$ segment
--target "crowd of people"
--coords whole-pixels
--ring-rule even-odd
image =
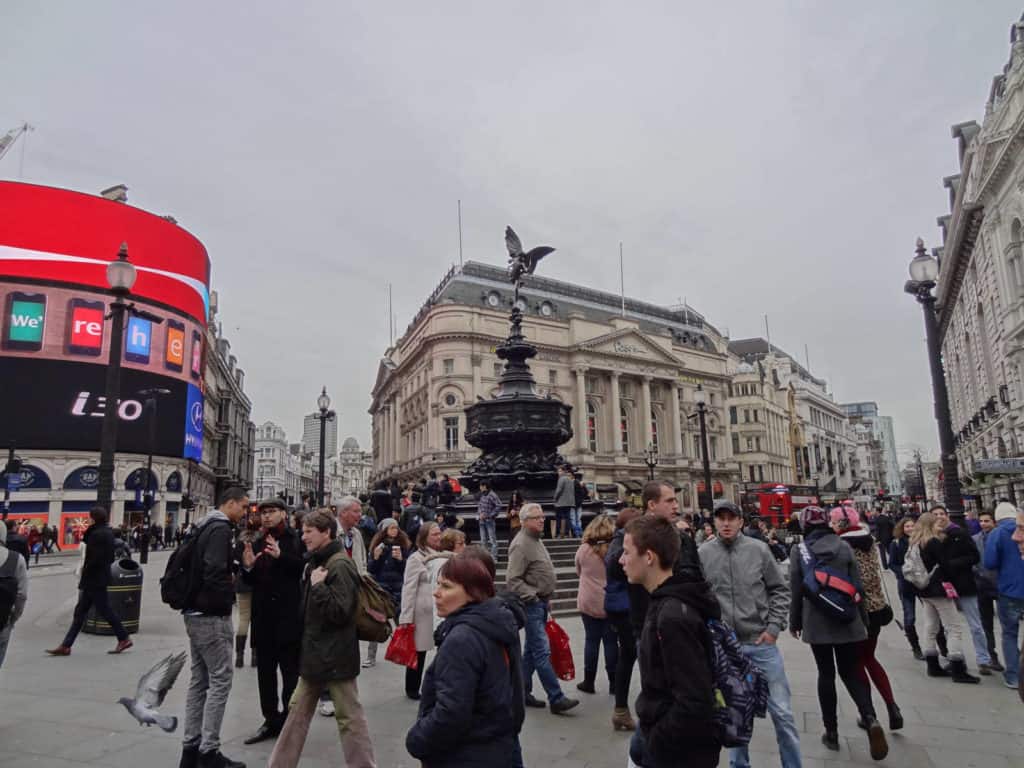
[[[895,573],[903,632],[926,674],[972,685],[981,681],[969,671],[963,645],[970,634],[981,676],[1001,673],[1006,687],[1020,688],[1019,626],[1024,607],[1024,512],[1005,501],[978,516],[976,533],[956,525],[941,505],[897,519],[885,511],[863,516],[851,505],[803,508],[784,530],[750,517],[730,501],[718,500],[708,520],[681,515],[673,484],[654,480],[644,486],[640,507],[595,516],[583,530],[572,468],[562,471],[554,500],[554,536],[583,535],[574,559],[584,636],[583,674],[576,691],[596,695],[600,668],[612,699],[611,728],[632,732],[628,760],[643,768],[717,766],[722,748],[715,712],[721,705],[709,622],[721,621],[733,630],[741,653],[767,682],[767,704],[784,768],[802,765],[800,739],[779,640],[784,630],[811,647],[826,749],[839,750],[837,674],[855,706],[873,759],[888,753],[886,732],[872,701],[872,685],[885,703],[888,730],[903,728],[903,715],[877,649],[880,633],[896,618],[884,571]],[[171,538],[190,553],[189,590],[181,612],[191,657],[180,766],[245,766],[221,753],[220,730],[235,668],[243,665],[247,644],[257,671],[261,722],[245,743],[275,739],[270,766],[296,766],[315,713],[335,718],[347,766],[376,766],[373,740],[356,683],[360,670],[377,665],[378,646],[369,642],[362,656],[357,631],[363,580],[371,577],[392,600],[398,627],[409,628],[416,659],[405,669],[405,695],[418,703],[418,715],[405,736],[407,752],[426,766],[522,766],[519,737],[527,708],[544,708],[561,717],[581,703],[566,693],[553,666],[546,626],[559,579],[543,537],[548,516],[539,504],[517,500],[504,584],[496,584],[497,536],[492,522],[504,505],[483,483],[477,498],[481,545],[467,545],[466,531],[447,511],[455,492],[447,475],[394,495],[384,484],[362,499],[347,496],[329,508],[290,509],[280,498],[261,501],[252,514],[246,490],[228,488],[215,511]],[[105,593],[119,537],[101,506],[91,510],[73,624],[50,656],[68,656],[90,607],[110,622],[118,639],[112,655],[133,647]],[[0,665],[28,594],[27,554],[11,548],[8,526],[0,528]],[[748,749],[732,746],[729,763],[736,768],[750,766]],[[639,660],[640,693],[630,710],[630,685]],[[1002,657],[996,639],[995,616],[999,617]],[[544,697],[533,695],[535,675]]]

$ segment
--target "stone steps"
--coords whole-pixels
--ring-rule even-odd
[[[581,543],[581,539],[559,539],[553,540],[545,539],[541,541],[549,551],[555,570],[557,579],[557,587],[551,601],[551,614],[557,617],[563,617],[577,615],[577,597],[579,585],[579,579],[575,571],[575,555]],[[508,547],[510,543],[506,540],[498,540],[498,556],[496,562],[496,582],[499,587],[504,586],[506,582]]]

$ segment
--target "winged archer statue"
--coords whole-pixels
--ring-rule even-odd
[[[508,268],[510,280],[515,285],[515,301],[518,301],[519,290],[524,275],[532,275],[539,261],[545,256],[555,251],[555,248],[547,246],[540,246],[532,248],[528,252],[524,252],[520,239],[511,227],[506,226],[505,239],[509,257],[509,264]]]

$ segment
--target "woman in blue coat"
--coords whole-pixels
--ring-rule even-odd
[[[518,628],[514,615],[495,594],[493,578],[481,558],[464,555],[453,556],[442,568],[434,595],[438,615],[446,619],[435,632],[436,656],[425,676],[417,721],[407,733],[406,749],[427,768],[512,768],[518,756],[518,735],[524,719],[524,696]]]
[[[401,531],[396,520],[392,518],[386,518],[378,525],[378,532],[371,541],[368,550],[368,572],[386,592],[390,595],[395,607],[395,615],[399,614],[401,606],[401,597],[407,558],[412,548],[412,544],[407,535]],[[376,658],[377,643],[369,641],[367,655],[363,663],[363,668],[374,667]]]

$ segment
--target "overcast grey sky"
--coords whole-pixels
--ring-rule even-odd
[[[813,372],[827,377],[839,401],[873,399],[896,420],[897,443],[937,444],[919,306],[901,291],[917,235],[937,245],[935,218],[949,207],[940,179],[957,171],[951,124],[981,118],[991,79],[1008,58],[1008,29],[1022,8],[1010,0],[825,3],[808,0],[714,4],[689,2],[169,3],[6,1],[0,31],[0,131],[26,120],[38,127],[27,141],[23,180],[90,191],[126,182],[132,205],[174,216],[209,249],[226,334],[245,369],[256,421],[277,420],[295,441],[323,383],[340,413],[339,437],[353,434],[367,447],[369,392],[388,337],[385,285],[391,280],[401,330],[458,254],[456,200],[462,198],[465,258],[504,264],[502,229],[512,223],[527,244],[545,242],[559,249],[541,265],[545,275],[618,291],[618,241],[625,242],[627,294],[658,303],[687,302],[735,338],[762,334],[768,312],[773,342],[802,360],[806,343]],[[0,162],[0,178],[18,178],[18,147]]]

